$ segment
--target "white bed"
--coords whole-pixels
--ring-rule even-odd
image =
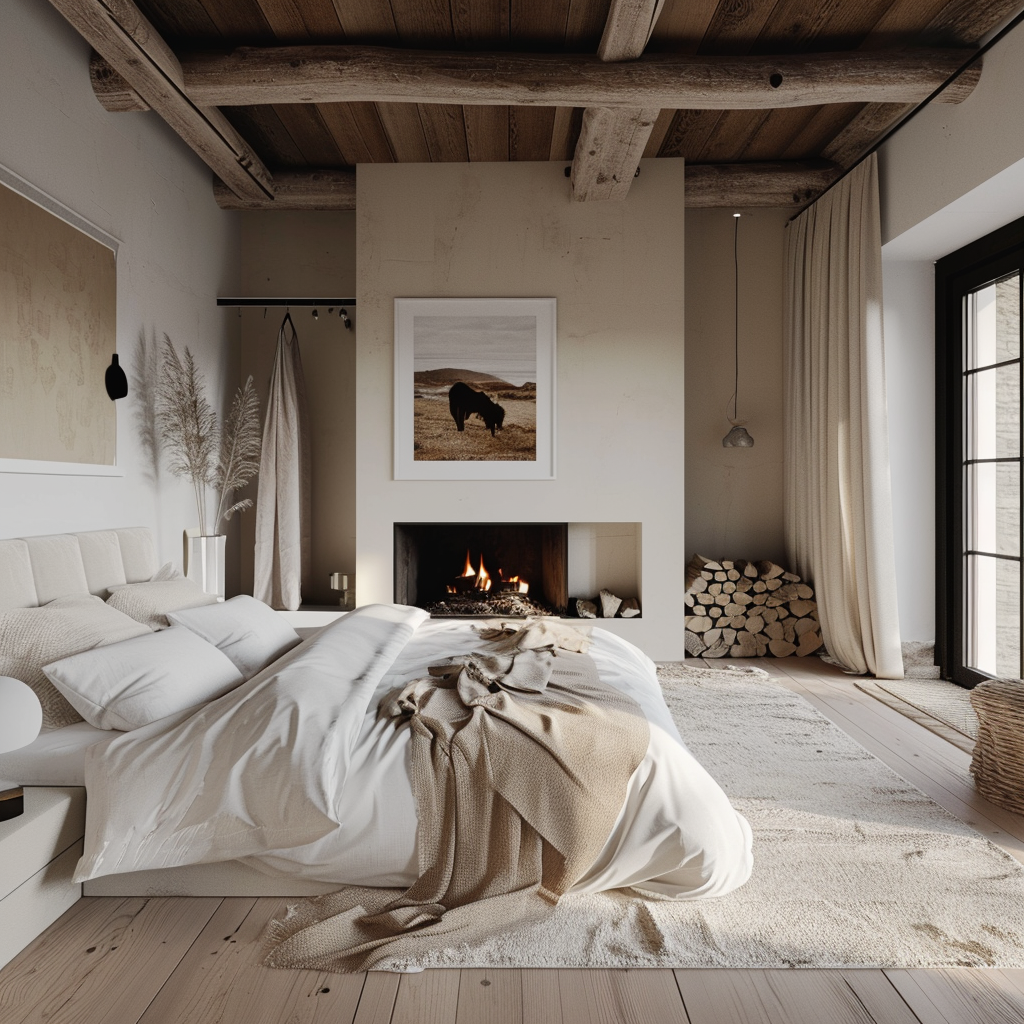
[[[415,807],[408,779],[405,749],[391,725],[376,720],[378,697],[397,684],[423,674],[432,661],[472,650],[480,641],[466,624],[405,617],[414,624],[411,636],[364,695],[344,755],[352,759],[341,794],[322,812],[320,832],[283,845],[246,846],[245,834],[236,844],[192,842],[186,815],[167,826],[185,764],[219,776],[203,759],[207,725],[218,726],[214,711],[199,724],[160,724],[123,734],[111,734],[82,723],[42,735],[32,746],[0,759],[0,772],[30,784],[81,784],[88,749],[92,801],[105,812],[92,818],[81,870],[87,895],[304,895],[330,891],[342,884],[406,885],[415,878]],[[591,653],[604,680],[635,698],[651,725],[651,749],[630,784],[619,820],[604,850],[577,888],[591,891],[634,884],[676,897],[715,895],[743,883],[750,868],[750,830],[680,740],[659,692],[652,664],[635,648],[606,631],[594,630]],[[114,580],[148,579],[157,564],[146,531],[133,530],[0,542],[0,608],[27,607],[70,593],[101,593]],[[340,659],[361,627],[341,621],[282,658],[280,665],[305,658],[315,668],[327,654]],[[237,793],[243,773],[224,781],[227,795],[216,813],[244,821],[253,808]],[[267,691],[262,679],[275,677],[277,663],[209,708],[250,698],[243,691]],[[116,571],[113,555],[126,532],[125,550],[144,556]],[[313,713],[298,704],[289,710],[294,720],[334,714],[331,708]],[[160,807],[151,819],[138,805],[151,799]],[[311,772],[296,754],[287,770]],[[98,551],[105,557],[88,568],[85,555]],[[134,776],[145,774],[148,788],[133,787]],[[344,827],[321,827],[326,816]],[[244,859],[223,859],[237,847]],[[186,863],[194,855],[212,863]],[[71,581],[62,593],[60,579]],[[134,843],[122,837],[143,836]]]

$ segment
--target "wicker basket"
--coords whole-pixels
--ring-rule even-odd
[[[996,679],[983,682],[971,691],[970,699],[979,719],[979,731],[970,768],[977,790],[991,801],[1014,812],[1024,814],[1024,681],[1017,679]]]

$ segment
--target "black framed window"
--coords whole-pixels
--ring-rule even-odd
[[[1024,366],[1022,362],[1022,270],[1024,266],[1024,218],[948,256],[936,265],[938,553],[938,653],[944,676],[968,687],[992,676],[1024,677],[1022,630],[1022,594],[1024,590],[1024,545],[1022,541],[1022,432],[1021,401],[1024,394]]]

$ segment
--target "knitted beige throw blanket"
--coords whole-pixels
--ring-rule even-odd
[[[514,628],[493,632],[489,647],[430,668],[431,677],[414,681],[381,702],[380,713],[411,726],[411,777],[417,806],[419,878],[405,893],[357,886],[300,902],[270,928],[267,965],[344,972],[366,971],[382,960],[411,959],[440,943],[473,942],[545,914],[590,867],[607,841],[623,803],[629,779],[645,755],[649,740],[649,724],[635,701],[601,681],[578,633],[559,635],[527,624],[513,644]]]

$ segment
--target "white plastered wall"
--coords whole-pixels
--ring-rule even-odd
[[[684,205],[682,161],[646,161],[625,202],[571,203],[562,163],[360,165],[358,170],[357,495],[357,574],[359,603],[393,599],[393,523],[407,521],[541,521],[642,523],[643,618],[610,623],[657,660],[683,656],[684,463]],[[558,300],[557,477],[554,481],[419,482],[393,480],[393,300],[419,296],[553,296]]]
[[[783,309],[784,230],[791,210],[700,209],[687,211],[686,358],[686,540],[689,555],[696,552],[712,558],[784,560],[783,489]],[[733,240],[734,212],[740,212],[739,245],[739,413],[755,442],[754,448],[722,448],[722,439],[728,431],[734,382],[735,337]]]
[[[879,152],[883,250],[886,360],[899,611],[903,641],[935,639],[934,342],[934,261],[1024,214],[1024,27],[1018,27],[987,53],[980,82],[970,97],[960,105],[933,104],[908,123]]]
[[[237,322],[232,311],[217,310],[215,296],[237,290],[237,215],[220,211],[212,197],[211,173],[154,113],[111,114],[101,109],[92,92],[88,76],[89,47],[50,4],[36,0],[3,0],[0,11],[0,163],[119,240],[117,315],[117,347],[130,381],[139,334],[169,333],[179,348],[189,345],[205,375],[217,404],[222,407],[237,378]],[[100,477],[0,474],[0,537],[140,525],[153,528],[162,559],[181,561],[181,531],[197,522],[191,486],[160,471],[158,475],[139,441],[134,394],[117,404],[117,462],[124,476]]]

